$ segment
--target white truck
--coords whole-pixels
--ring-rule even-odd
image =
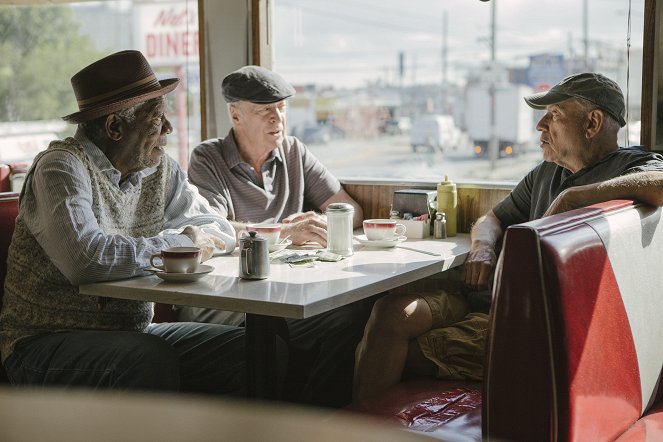
[[[441,152],[447,149],[456,149],[460,140],[460,131],[456,126],[452,117],[448,115],[431,115],[422,115],[414,120],[410,133],[410,145],[414,153],[419,145],[426,148],[431,152],[437,150]]]
[[[495,133],[498,143],[498,157],[517,155],[531,142],[534,131],[533,110],[524,102],[523,97],[532,93],[532,88],[526,85],[508,83],[495,86]],[[487,156],[489,143],[492,135],[491,120],[491,102],[490,85],[486,83],[469,84],[466,91],[465,125],[476,156]]]

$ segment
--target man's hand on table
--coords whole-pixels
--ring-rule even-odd
[[[473,290],[489,290],[492,280],[493,273],[497,263],[497,259],[494,247],[482,244],[475,247],[472,247],[464,264],[462,270],[461,277],[464,283]]]
[[[293,214],[283,219],[281,227],[281,238],[288,236],[294,245],[301,245],[308,242],[315,242],[326,248],[327,243],[327,222],[325,217],[313,211],[308,212]]]
[[[188,236],[193,242],[195,246],[201,248],[201,262],[205,261],[211,258],[216,248],[223,250],[225,249],[225,244],[223,240],[211,234],[204,232],[200,227],[194,226],[187,226],[182,232],[182,234]]]

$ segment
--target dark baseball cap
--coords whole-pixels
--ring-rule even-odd
[[[256,103],[265,104],[277,102],[285,99],[295,94],[295,89],[278,74],[268,69],[262,67],[250,65],[251,66],[245,66],[227,75],[222,82],[222,93],[226,102],[246,101]]]
[[[617,83],[601,74],[595,73],[581,73],[568,76],[547,91],[538,93],[523,98],[529,106],[536,109],[544,109],[549,105],[555,104],[574,97],[581,98],[591,102],[612,116],[622,127],[626,124],[625,117],[625,103],[623,94]]]

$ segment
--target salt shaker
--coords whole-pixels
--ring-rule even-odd
[[[434,222],[434,239],[443,239],[447,237],[446,224],[446,218],[444,212],[436,212],[436,218]]]
[[[329,252],[335,253],[344,256],[349,256],[353,255],[353,226],[354,208],[351,204],[343,203],[333,203],[328,206],[326,211],[327,219],[327,248]]]

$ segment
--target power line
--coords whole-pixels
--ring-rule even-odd
[[[337,11],[323,10],[307,5],[306,6],[293,3],[283,0],[279,3],[304,10],[311,13],[327,18],[331,17],[341,19],[345,22],[352,22],[363,25],[377,27],[384,30],[399,30],[403,32],[412,32],[428,34],[436,36],[440,33],[438,32],[422,31],[422,29],[418,27],[405,27],[399,24],[391,23],[386,23],[381,21],[368,19],[369,18],[361,18],[351,15],[342,13]]]
[[[417,23],[426,22],[430,22],[433,15],[434,11],[429,11],[431,15],[424,15],[412,14],[410,11],[400,10],[389,8],[385,8],[381,0],[369,6],[372,15],[376,12],[382,12],[387,14],[389,18],[395,17],[400,20],[407,16],[409,18],[417,21]],[[352,1],[335,0],[333,5],[343,4],[347,7],[353,7],[358,6],[356,2]],[[365,6],[361,12],[365,12],[366,8]],[[366,3],[366,0],[365,1],[362,3]]]

